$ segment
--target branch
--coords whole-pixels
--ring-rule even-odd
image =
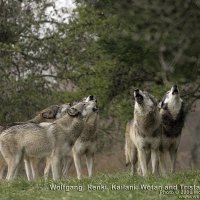
[[[191,91],[187,92],[186,90],[186,93],[183,95],[182,96],[185,102],[187,102],[185,107],[185,111],[188,112],[191,108],[194,103],[199,99],[200,99],[200,82],[195,88],[191,90],[191,88],[186,89]],[[194,87],[194,85],[191,86]]]
[[[185,41],[183,37],[180,42],[180,44],[181,46],[178,51],[175,55],[173,60],[172,61],[169,65],[169,68],[172,73],[174,71],[174,67],[179,61],[183,54],[184,50],[188,47],[189,43],[189,41],[187,40]],[[183,45],[181,45],[182,42]]]
[[[65,80],[63,79],[68,80],[70,80],[68,78],[56,76],[57,75],[45,74],[41,74],[43,75],[39,75],[35,77],[41,78],[45,77],[49,77],[57,79],[60,79]]]
[[[169,70],[169,64],[164,60],[164,56],[163,53],[166,49],[166,48],[163,44],[161,47],[160,45],[159,54],[159,59],[161,66],[162,70],[161,74],[162,72],[161,76],[162,74],[163,82],[164,84],[169,85],[169,82],[167,74]]]

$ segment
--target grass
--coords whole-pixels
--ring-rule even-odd
[[[54,181],[50,180],[46,181],[42,179],[33,182],[29,182],[26,180],[21,178],[11,182],[3,181],[0,182],[0,200],[48,200],[52,199],[57,200],[83,199],[88,200],[100,200],[104,199],[115,200],[119,199],[122,200],[134,199],[138,200],[142,199],[146,200],[167,199],[200,199],[200,171],[190,171],[186,172],[182,172],[171,175],[164,178],[150,175],[144,178],[139,176],[130,176],[127,172],[123,172],[111,174],[101,173],[91,178],[84,178],[80,181],[75,178],[70,177],[69,179],[64,180]],[[125,190],[112,190],[112,184],[129,186],[135,186],[137,189],[129,191]],[[70,186],[72,189],[72,186],[79,186],[81,191],[79,191],[74,187],[74,190],[66,191],[65,188],[60,189],[58,188],[62,186],[66,186],[66,190]],[[193,188],[187,188],[187,190],[180,190],[180,185],[183,185],[192,187],[196,184],[195,192]],[[146,190],[141,188],[141,185],[148,185],[153,186],[153,190]],[[93,190],[89,191],[88,187],[92,185],[94,190],[96,186],[102,186],[102,189],[97,191]],[[160,194],[160,189],[163,189],[169,186],[174,188],[166,188],[165,193],[174,193],[172,194]],[[192,193],[188,195],[180,194],[181,191]],[[57,185],[57,189],[54,190],[49,187]]]

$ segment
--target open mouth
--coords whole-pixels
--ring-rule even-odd
[[[98,108],[97,107],[93,107],[92,111],[93,109],[93,112],[97,112],[98,110]]]
[[[90,101],[94,100],[94,96],[92,95],[89,96],[89,101]]]
[[[178,87],[175,85],[174,84],[172,91],[172,95],[177,95],[179,92]]]
[[[143,102],[143,96],[139,94],[140,95],[136,95],[135,97],[136,101],[140,104]]]
[[[139,93],[139,89],[136,89],[135,92],[135,99],[137,103],[141,104],[143,101],[143,96]]]
[[[173,95],[178,94],[178,90],[177,89],[172,92]]]

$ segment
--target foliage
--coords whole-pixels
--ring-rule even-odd
[[[79,59],[78,67],[72,68],[70,78],[76,81],[77,84],[82,86],[81,89],[85,91],[90,91],[97,94],[108,115],[114,115],[124,121],[131,117],[131,107],[127,105],[132,101],[129,94],[132,89],[138,87],[152,92],[159,100],[163,95],[175,82],[181,87],[183,96],[189,109],[194,101],[199,98],[199,77],[200,73],[199,68],[199,53],[198,48],[195,44],[199,39],[198,29],[199,25],[198,20],[200,19],[199,10],[199,5],[193,1],[185,1],[184,5],[181,1],[165,1],[164,3],[159,1],[118,1],[108,0],[110,1],[77,1],[77,7],[68,26],[69,30],[81,48],[75,52],[71,52],[74,57]],[[77,66],[77,63],[72,62],[70,66]],[[95,77],[96,81],[91,83]],[[97,92],[100,87],[100,93]],[[191,33],[191,29],[195,30]]]
[[[130,186],[135,186],[139,187],[140,185],[161,186],[177,186],[177,190],[168,190],[171,192],[180,192],[180,185],[192,186],[196,185],[197,187],[199,184],[199,171],[189,171],[170,175],[165,178],[152,176],[150,175],[146,178],[138,176],[131,176],[125,172],[115,173],[111,174],[103,173],[97,175],[92,178],[84,178],[80,181],[75,178],[70,177],[70,178],[66,180],[54,181],[50,180],[46,181],[42,180],[43,179],[33,182],[29,182],[23,179],[19,179],[12,182],[0,182],[0,199],[19,200],[48,199],[60,200],[61,199],[84,199],[88,200],[93,199],[93,200],[108,199],[120,199],[124,200],[131,199],[153,199],[177,199],[181,198],[186,199],[190,198],[194,196],[198,197],[198,194],[192,195],[195,190],[190,190],[191,194],[186,195],[174,194],[159,194],[159,190],[142,190],[140,189],[131,191],[121,190],[111,190],[112,184]],[[73,190],[69,191],[61,190],[50,190],[50,186],[52,184],[68,186],[82,186],[84,191],[79,191]],[[87,191],[88,185],[98,186],[100,185],[104,185],[109,189],[103,190],[99,190]],[[198,193],[198,189],[194,192]]]
[[[115,0],[75,1],[76,7],[68,19],[68,22],[54,18],[47,11],[50,7],[56,12],[54,1],[15,1],[2,1],[0,17],[0,77],[1,105],[0,118],[1,122],[7,122],[24,120],[30,118],[36,111],[49,105],[76,100],[89,94],[97,95],[102,116],[106,117],[111,116],[120,120],[123,124],[132,117],[132,90],[137,87],[150,91],[160,100],[166,91],[176,82],[181,88],[183,97],[189,110],[195,100],[200,98],[200,86],[199,47],[198,43],[200,39],[199,26],[200,15],[198,2],[187,0],[183,2],[179,0],[175,3],[171,0],[162,2],[158,0],[153,1],[145,1],[127,0],[123,1]],[[68,89],[70,84],[76,87],[72,90]],[[63,82],[67,83],[67,87],[62,88]]]

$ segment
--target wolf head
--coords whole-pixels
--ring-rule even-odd
[[[97,112],[98,110],[97,104],[97,100],[95,96],[91,95],[89,95],[89,96],[84,98],[82,102],[88,103],[89,101],[91,104],[95,104],[94,108],[93,109],[94,112]]]
[[[65,115],[67,112],[67,108],[68,110],[71,106],[71,104],[69,103],[65,104],[60,105],[60,106],[56,115],[56,119],[58,119]]]
[[[93,95],[91,95],[85,98],[81,101],[72,106],[69,110],[68,108],[68,114],[72,116],[75,116],[79,114],[84,117],[90,116],[92,114],[97,112],[98,110],[97,106],[97,102],[96,97],[95,99]]]
[[[169,111],[173,118],[176,119],[177,115],[181,112],[183,104],[183,101],[180,97],[180,93],[177,85],[174,85],[165,95],[162,100],[159,104],[159,108],[161,109],[161,115],[164,109],[165,110]]]
[[[91,95],[88,96],[83,98],[82,100],[83,102],[96,101],[97,103],[97,100],[95,96]]]
[[[67,109],[70,108],[70,104],[68,102],[67,104],[63,104],[58,106],[59,105],[53,105],[41,111],[40,112],[41,117],[45,120],[46,119],[50,119],[55,120],[59,118],[60,118],[67,113]]]
[[[155,110],[157,105],[157,102],[155,98],[147,92],[146,91],[142,91],[138,89],[134,90],[135,107],[135,110],[141,114],[146,114]]]

